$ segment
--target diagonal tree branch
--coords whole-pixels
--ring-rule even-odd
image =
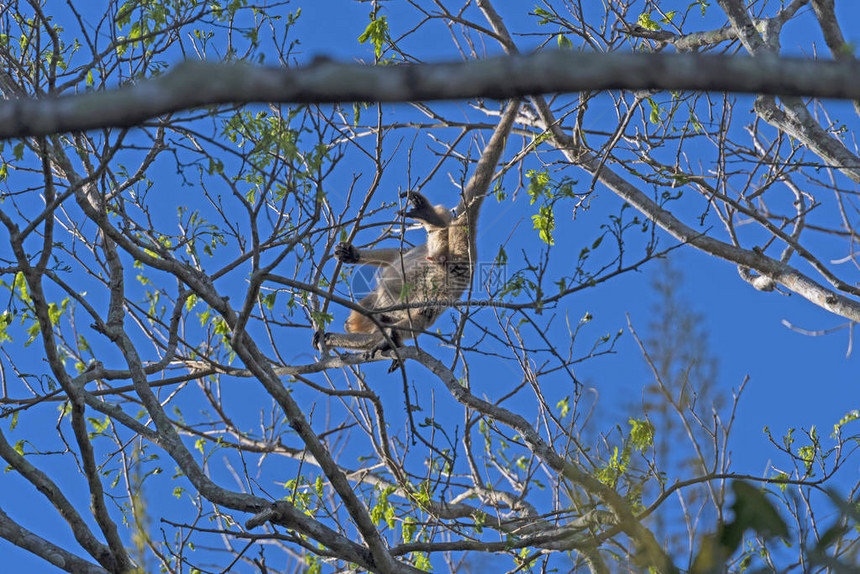
[[[110,549],[96,538],[72,503],[64,494],[61,488],[42,471],[33,465],[10,445],[1,431],[0,433],[0,455],[12,468],[23,476],[32,484],[51,502],[68,524],[77,542],[105,568],[113,568],[115,565]]]
[[[42,558],[51,564],[65,571],[77,574],[107,574],[111,572],[83,559],[20,526],[8,517],[8,515],[0,508],[0,537],[21,548],[25,549]]]

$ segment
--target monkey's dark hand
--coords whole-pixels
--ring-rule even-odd
[[[427,198],[418,192],[408,191],[400,194],[412,205],[412,209],[402,210],[399,214],[405,217],[417,220],[426,226],[427,225],[440,228],[448,226],[449,221],[440,215],[440,213],[436,210],[441,209],[441,206],[433,207]]]
[[[433,214],[433,208],[427,198],[416,191],[405,191],[399,195],[407,201],[412,204],[412,209],[405,209],[399,213],[400,215],[414,219],[424,220]]]
[[[354,264],[359,262],[360,256],[360,250],[351,244],[346,242],[341,242],[335,246],[334,255],[338,261],[349,264]]]
[[[415,209],[425,209],[431,206],[430,205],[429,201],[420,193],[413,191],[405,191],[400,194],[401,198],[405,199],[412,204]]]

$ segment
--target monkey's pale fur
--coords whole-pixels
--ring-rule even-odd
[[[353,310],[344,324],[346,333],[325,333],[325,346],[367,350],[372,354],[390,346],[379,327],[368,317],[373,316],[396,346],[404,339],[412,338],[432,325],[444,309],[459,300],[470,284],[477,262],[476,236],[478,215],[518,112],[519,101],[510,101],[478,162],[454,216],[442,205],[432,206],[420,193],[410,192],[405,194],[413,208],[403,214],[421,223],[428,235],[427,242],[403,253],[395,248],[362,251],[348,243],[337,244],[334,257],[345,263],[379,266],[376,287],[358,303],[371,314]],[[385,312],[386,307],[405,306],[409,307]],[[320,346],[320,332],[314,336],[315,346]]]

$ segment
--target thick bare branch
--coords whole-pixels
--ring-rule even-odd
[[[396,102],[487,97],[505,99],[545,93],[616,89],[654,89],[719,91],[832,98],[860,99],[860,65],[851,60],[835,62],[769,57],[752,58],[687,54],[606,53],[600,54],[550,50],[529,55],[513,55],[472,62],[390,66],[370,66],[322,61],[303,68],[285,69],[191,61],[178,65],[172,72],[134,86],[111,91],[39,100],[17,99],[0,104],[0,138],[22,137],[101,128],[134,126],[158,116],[209,105],[266,102],[324,103],[358,101]]]

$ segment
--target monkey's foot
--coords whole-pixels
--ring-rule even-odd
[[[389,336],[364,353],[364,358],[370,360],[375,359],[377,355],[394,349],[395,348],[402,347],[402,338],[399,332],[394,329],[386,329],[387,335]]]
[[[341,242],[336,245],[334,251],[334,255],[337,260],[349,264],[353,264],[358,263],[360,256],[360,250],[350,243],[346,242]]]
[[[321,352],[324,352],[328,345],[327,344],[328,334],[321,330],[316,330],[313,335],[312,340],[312,344],[313,348]]]
[[[384,353],[391,350],[392,348],[387,342],[383,342],[364,352],[362,355],[365,360],[373,360],[377,358],[377,355]]]

